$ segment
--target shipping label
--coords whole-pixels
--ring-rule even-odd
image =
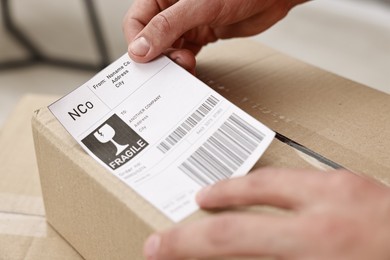
[[[274,132],[244,112],[192,75],[164,56],[146,64],[135,63],[125,54],[84,84],[48,107],[67,130],[87,152],[112,174],[121,180],[173,221],[180,221],[198,209],[194,196],[201,188],[224,179],[245,175],[262,155],[273,139]]]

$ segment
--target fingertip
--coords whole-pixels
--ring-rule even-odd
[[[192,74],[194,75],[196,74],[195,71],[196,63],[193,61],[188,59],[184,59],[180,57],[179,57],[175,59],[174,60],[175,64],[176,63]]]
[[[149,41],[149,40],[142,36],[137,38],[130,42],[128,46],[128,53],[129,55],[134,61],[139,62],[147,62],[151,60],[153,58],[149,58],[151,50],[151,45]]]
[[[157,259],[157,254],[159,250],[161,243],[161,236],[156,234],[153,234],[145,241],[143,251],[144,255],[147,260],[153,260]]]
[[[196,202],[197,202],[199,206],[204,207],[208,206],[207,205],[207,198],[212,188],[211,186],[207,186],[199,191],[196,196]]]
[[[195,56],[191,51],[184,49],[172,49],[165,52],[168,57],[186,70],[195,75],[196,61]]]

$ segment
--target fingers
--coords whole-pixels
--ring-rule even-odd
[[[194,55],[191,51],[184,49],[169,49],[163,53],[169,57],[169,58],[182,67],[186,70],[195,75],[196,60]]]
[[[183,1],[171,0],[136,0],[128,12],[123,23],[123,29],[127,40],[129,44],[128,49],[129,56],[134,60],[138,62],[147,62],[155,58],[169,48],[174,47],[174,43],[183,36],[185,42],[182,48],[187,48],[195,54],[199,51],[201,47],[220,38],[229,38],[233,37],[254,35],[263,31],[271,26],[286,15],[293,5],[293,1],[287,0],[282,0],[278,1],[272,0],[268,1],[248,0],[244,1],[230,0],[220,0],[216,1],[200,0],[187,0]]]
[[[243,214],[225,213],[188,224],[177,226],[172,229],[150,237],[146,242],[144,248],[144,254],[148,260],[168,260],[194,258],[205,258],[221,256],[272,256],[285,255],[293,249],[299,247],[295,244],[302,242],[295,238],[298,232],[295,224],[288,218],[283,218],[279,216],[275,216],[254,214]]]
[[[383,198],[387,198],[389,190],[363,180],[345,171],[332,171],[337,174],[319,173],[315,175],[315,171],[306,171],[300,175],[299,171],[284,170],[276,174],[276,178],[282,178],[294,185],[305,184],[305,181],[300,181],[296,177],[304,179],[313,179],[309,183],[311,192],[315,192],[315,186],[325,186],[324,190],[336,196],[328,197],[318,197],[313,199],[313,203],[319,206],[302,214],[276,215],[256,213],[226,213],[215,215],[189,223],[176,226],[172,229],[150,236],[144,246],[144,254],[148,260],[208,259],[218,257],[269,257],[276,259],[389,259],[389,251],[386,243],[389,239],[388,231],[389,201],[383,202]],[[343,189],[354,191],[350,196],[344,197],[339,195]],[[262,170],[256,174],[266,176],[266,171]],[[322,181],[330,176],[330,182]],[[276,173],[272,170],[266,170],[270,173]],[[356,197],[357,193],[363,196]],[[352,182],[352,187],[348,187]]]
[[[261,12],[240,21],[236,23],[223,27],[217,28],[215,31],[216,36],[221,39],[233,38],[239,36],[239,37],[252,36],[260,33],[266,30],[275,24],[280,20],[285,17],[291,8],[291,5],[286,1],[278,1]]]
[[[300,170],[274,169],[262,169],[252,173],[247,176],[220,182],[206,188],[199,193],[197,197],[198,204],[204,208],[222,208],[234,206],[239,206],[259,204],[274,206],[289,209],[298,209],[314,199],[315,195],[322,190],[322,180],[326,177],[326,173],[323,174],[316,171]]]
[[[145,26],[160,10],[158,3],[154,0],[135,0],[130,8],[127,13],[123,21],[123,31],[126,39],[129,44],[135,37]]]
[[[126,29],[125,32],[130,40],[129,49],[128,49],[130,57],[139,62],[146,62],[156,57],[169,47],[187,31],[203,23],[204,24],[212,19],[205,10],[217,5],[213,2],[221,2],[219,1],[214,1],[206,5],[206,0],[189,0],[185,1],[180,1],[161,11],[155,8],[151,8],[143,13],[142,19],[135,14],[130,13],[127,23],[124,27],[125,28],[133,27],[139,29],[141,24],[146,26],[136,35],[134,35],[134,29]],[[138,11],[142,13],[142,9]]]

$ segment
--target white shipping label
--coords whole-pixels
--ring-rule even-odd
[[[195,199],[196,193],[203,187],[224,179],[245,175],[264,152],[274,138],[274,132],[232,104],[223,97],[169,59],[163,56],[147,64],[139,64],[134,62],[125,54],[86,83],[48,107],[67,130],[88,153],[117,177],[133,189],[172,220],[178,222],[198,209]]]

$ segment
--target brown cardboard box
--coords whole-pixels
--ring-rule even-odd
[[[55,231],[46,222],[38,171],[36,161],[32,135],[31,122],[31,118],[33,111],[52,102],[56,97],[28,95],[22,99],[2,129],[0,137],[0,237],[0,259],[9,260],[25,259],[29,260],[60,259],[82,259],[80,255]]]
[[[390,183],[390,161],[387,153],[390,142],[390,123],[387,119],[390,112],[390,97],[387,95],[292,59],[256,43],[245,40],[234,40],[206,48],[199,57],[198,70],[199,77],[220,93],[253,116],[273,129],[353,171],[368,175],[386,183]],[[108,172],[84,152],[47,109],[44,108],[37,112],[33,120],[34,135],[44,200],[48,220],[60,234],[64,237],[87,259],[142,259],[141,251],[143,242],[150,233],[170,227],[174,224],[114,176]],[[255,167],[265,166],[326,169],[327,167],[311,157],[276,139]],[[199,211],[183,221],[185,222],[203,217],[209,213]]]

